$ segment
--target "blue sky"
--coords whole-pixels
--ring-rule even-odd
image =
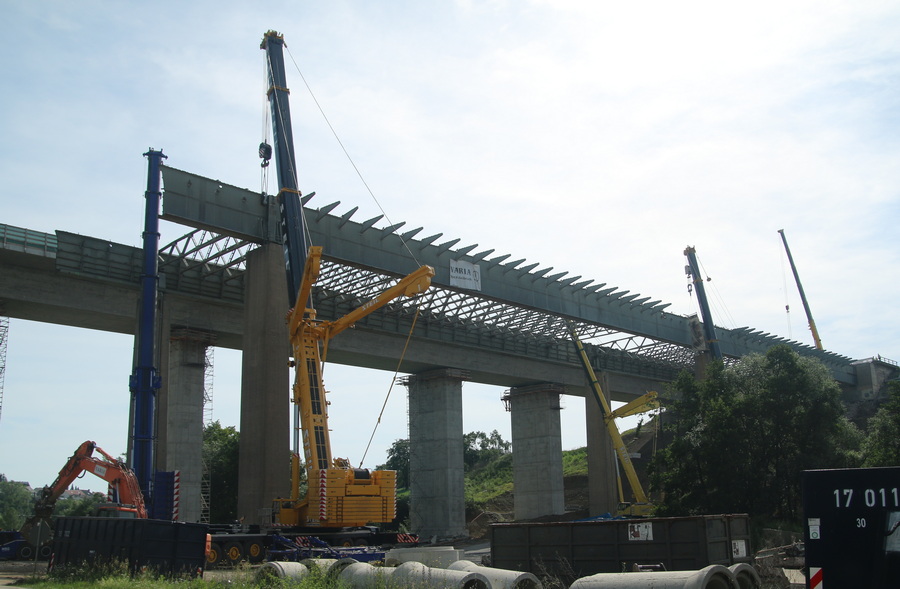
[[[264,63],[258,42],[268,28],[282,31],[290,51],[288,73],[301,190],[318,192],[313,207],[341,200],[337,214],[358,205],[357,220],[385,212],[390,220],[489,248],[670,302],[670,313],[694,314],[697,302],[687,294],[682,250],[693,244],[711,281],[716,323],[726,327],[749,326],[812,343],[776,230],[785,229],[825,347],[856,359],[880,354],[900,361],[900,285],[896,275],[900,252],[894,229],[900,220],[900,106],[900,6],[883,2],[759,2],[738,7],[719,2],[468,1],[453,2],[210,2],[7,2],[0,5],[0,69],[5,79],[0,101],[0,172],[4,180],[0,222],[41,231],[65,230],[137,246],[141,236],[147,147],[166,150],[169,165],[254,190],[262,189],[256,147],[266,133]],[[0,432],[0,474],[46,485],[78,444],[92,438],[111,453],[125,452],[131,337],[11,320]],[[330,366],[324,375],[331,394],[334,453],[359,462],[380,405],[393,375]],[[465,431],[498,429],[508,439],[509,419],[499,400],[502,390],[470,383],[465,386]],[[234,351],[216,350],[214,418],[237,424],[240,358]],[[405,436],[405,390],[396,386],[366,465],[375,466],[393,440]],[[583,402],[565,398],[564,448],[583,445]],[[374,194],[376,204],[345,157],[291,61],[291,55]],[[163,244],[187,232],[186,228],[164,223]]]

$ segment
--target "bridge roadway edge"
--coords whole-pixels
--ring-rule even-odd
[[[6,251],[0,248],[0,300],[4,305],[4,313],[11,317],[132,334],[136,324],[138,289],[137,281],[100,279],[68,271],[59,271],[52,259]],[[566,394],[583,395],[587,392],[580,367],[571,363],[544,358],[523,358],[515,354],[456,343],[448,349],[448,342],[415,337],[416,344],[411,347],[401,372],[416,373],[440,367],[457,367],[471,372],[471,380],[501,386],[516,386],[545,382],[566,384]],[[166,305],[169,324],[211,331],[216,337],[216,345],[236,349],[243,349],[246,311],[240,303],[187,294],[174,289],[161,288],[161,299]],[[394,371],[406,336],[363,325],[333,340],[329,353],[329,362]],[[603,373],[614,400],[625,401],[665,381],[656,381],[604,370]],[[268,280],[283,279],[283,271]],[[128,248],[117,244],[110,244],[110,248]]]

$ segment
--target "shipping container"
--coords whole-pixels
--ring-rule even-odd
[[[206,560],[208,526],[201,524],[145,519],[127,519],[88,517],[61,517],[56,519],[51,567],[60,567],[90,565],[95,563],[126,562],[131,574],[146,570],[166,576],[195,575],[202,573]]]
[[[807,570],[807,587],[864,587],[868,589],[897,589],[900,585],[900,488],[900,467],[883,468],[824,470],[805,471],[802,476],[805,548]]]
[[[697,570],[712,564],[730,565],[742,562],[752,563],[749,517],[745,514],[668,518],[620,519],[567,522],[495,524],[491,526],[491,563],[493,567],[530,572],[539,576],[555,577],[567,583],[578,578],[595,574],[629,571],[636,565],[662,565],[667,570]]]

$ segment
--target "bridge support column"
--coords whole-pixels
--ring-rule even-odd
[[[205,361],[207,347],[214,343],[214,335],[206,331],[182,327],[168,327],[168,337],[160,340],[168,343],[168,347],[162,355],[161,372],[165,379],[158,406],[158,435],[157,470],[180,471],[180,496],[178,516],[180,521],[199,522],[201,518],[201,483],[203,475],[202,450]]]
[[[604,421],[603,412],[591,392],[585,399],[586,433],[588,464],[589,510],[591,517],[609,513],[615,515],[618,503],[617,476],[617,465],[611,440]],[[597,375],[609,403],[609,380],[605,374]]]
[[[247,257],[243,335],[238,501],[238,518],[244,517],[244,523],[261,523],[265,517],[259,510],[271,508],[273,499],[290,495],[290,383],[288,362],[290,357],[289,341],[284,316],[287,310],[283,252],[280,245],[268,243],[250,252]]]
[[[466,536],[465,516],[462,401],[462,382],[469,379],[467,371],[452,369],[438,369],[405,377],[404,382],[408,389],[409,408],[410,466],[410,514],[412,531],[427,540],[432,537],[453,538]]]
[[[544,383],[536,385],[512,387],[504,398],[511,413],[511,430],[513,454],[514,501],[514,513],[517,520],[565,513],[565,503],[562,464],[562,449],[560,415],[560,395],[565,392],[565,386],[552,383]]]

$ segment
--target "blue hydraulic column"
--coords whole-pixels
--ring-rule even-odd
[[[714,326],[711,313],[700,272],[694,248],[689,246],[683,251],[688,260],[688,267],[690,276],[695,288],[702,318],[704,335],[711,355],[714,359],[722,360],[723,358],[719,345]]]
[[[155,412],[156,396],[161,384],[156,362],[156,316],[157,306],[159,233],[160,173],[161,161],[167,157],[162,152],[151,149],[144,156],[148,158],[148,172],[143,240],[143,271],[141,277],[141,296],[139,322],[135,340],[136,361],[129,383],[132,396],[132,421],[130,466],[135,471],[146,504],[152,505],[151,486],[154,464]]]
[[[294,305],[300,287],[307,251],[305,240],[300,195],[298,188],[296,163],[293,140],[283,52],[284,37],[271,29],[264,36],[261,46],[266,52],[269,85],[268,94],[271,112],[279,188],[278,200],[281,216],[281,229],[288,286],[289,304]]]

